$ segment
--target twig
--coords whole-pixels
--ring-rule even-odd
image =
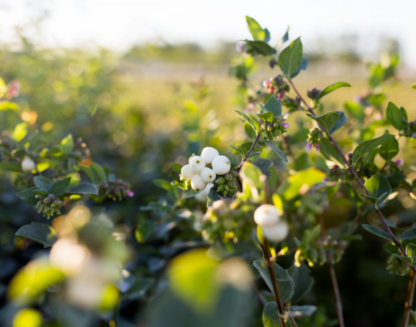
[[[416,275],[415,273],[412,269],[410,272],[410,278],[408,284],[407,294],[407,298],[405,303],[405,307],[403,319],[402,327],[407,327],[409,323],[410,313],[411,307],[412,309],[414,295],[416,280]]]
[[[254,283],[252,281],[251,285],[252,283],[252,288],[253,288],[259,300],[262,304],[264,307],[267,303],[267,300],[265,298],[260,292]]]
[[[334,146],[336,150],[340,155],[350,171],[354,176],[356,180],[365,193],[367,195],[371,195],[367,189],[355,170],[346,158],[342,151],[336,142],[332,137],[332,136],[328,134],[328,138]],[[375,205],[375,210],[378,214],[379,218],[387,232],[392,239],[395,244],[399,249],[403,256],[407,258],[406,252],[405,251],[401,244],[396,237],[387,224],[379,208]],[[293,89],[299,97],[300,99],[305,105],[307,109],[311,114],[315,115],[314,111],[304,99],[300,94],[290,79],[288,79],[289,84],[291,85]],[[412,263],[411,265],[412,269],[416,272],[416,266]]]
[[[246,162],[248,159],[255,146],[259,140],[260,137],[263,131],[263,127],[261,127],[259,132],[256,137],[248,151],[246,156],[241,162],[237,168],[235,169],[238,173],[240,171],[242,166],[243,166],[244,162]]]
[[[283,317],[284,313],[284,308],[283,304],[281,300],[280,294],[277,282],[275,276],[275,274],[272,262],[270,260],[270,256],[268,242],[266,238],[264,238],[264,242],[263,243],[262,248],[266,262],[269,272],[273,288],[273,291],[277,305],[278,309],[279,319],[281,326],[282,327],[286,327],[286,324]]]

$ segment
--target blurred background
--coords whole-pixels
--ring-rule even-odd
[[[109,166],[118,176],[129,181],[135,193],[133,200],[106,206],[114,221],[135,225],[142,214],[140,206],[164,193],[153,186],[152,179],[159,178],[175,179],[175,175],[170,168],[173,161],[180,161],[208,143],[226,153],[230,153],[229,145],[246,137],[233,110],[245,107],[236,95],[237,83],[228,73],[232,58],[240,55],[236,50],[237,41],[250,38],[244,15],[253,17],[270,30],[272,37],[280,37],[289,25],[291,38],[301,35],[310,68],[297,77],[301,93],[315,86],[322,88],[337,81],[349,82],[353,87],[340,89],[323,102],[331,108],[343,109],[344,103],[353,100],[368,87],[366,62],[379,60],[383,52],[398,54],[400,59],[397,76],[398,85],[393,85],[386,90],[389,100],[407,109],[410,121],[416,119],[416,91],[409,87],[416,82],[416,44],[414,36],[416,2],[409,0],[402,0],[399,7],[390,1],[268,1],[225,1],[157,0],[153,1],[113,0],[0,0],[0,77],[6,81],[19,80],[22,86],[16,102],[23,111],[0,111],[0,129],[10,131],[22,119],[29,123],[31,130],[42,130],[52,142],[71,133],[76,137],[82,137],[91,150],[93,160]],[[393,325],[400,315],[406,288],[406,279],[389,275],[385,268],[385,255],[378,241],[371,237],[371,241],[354,243],[348,250],[345,258],[338,267],[341,293],[344,298],[346,320],[356,326]],[[10,182],[2,180],[0,238],[2,250],[0,279],[5,286],[17,269],[30,260],[38,248],[17,243],[13,234],[24,223],[43,219],[27,206],[17,206],[19,200],[10,193]],[[317,301],[332,304],[332,296],[326,269],[322,267],[314,271]],[[268,68],[267,62],[260,62],[253,78],[258,83],[277,74]],[[328,315],[333,316],[332,305],[327,305]],[[411,157],[411,153],[403,154],[404,160]],[[367,306],[370,301],[377,301],[377,305]],[[98,104],[96,115],[90,115]]]

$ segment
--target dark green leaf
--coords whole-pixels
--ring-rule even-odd
[[[53,183],[50,189],[51,193],[57,196],[61,196],[65,194],[69,187],[71,182],[71,177],[66,177],[66,178],[59,180]]]
[[[123,299],[132,300],[136,300],[144,298],[146,293],[154,283],[154,279],[152,278],[143,277],[139,277],[134,283],[130,289],[124,294],[123,295]]]
[[[386,133],[381,136],[367,141],[365,141],[360,144],[354,149],[353,154],[352,160],[354,165],[362,156],[375,149],[386,142],[387,142],[394,138],[394,135],[393,135]]]
[[[81,168],[88,176],[94,184],[99,184],[107,181],[106,175],[102,166],[96,163],[92,163],[91,167],[87,167],[81,166]]]
[[[245,42],[248,48],[246,51],[249,53],[254,55],[259,54],[264,56],[268,56],[272,55],[275,51],[271,46],[266,43],[262,41],[255,41],[245,40]]]
[[[279,158],[286,162],[288,162],[288,160],[284,152],[280,149],[271,141],[265,138],[264,137],[265,142],[269,145]]]
[[[294,282],[294,293],[291,299],[291,302],[294,303],[298,302],[300,299],[310,291],[314,283],[313,278],[309,276],[309,269],[306,265],[302,264],[300,267],[292,266],[288,271],[290,275]]]
[[[392,242],[392,239],[388,233],[381,229],[372,225],[364,224],[361,226],[369,232],[373,234],[390,242]]]
[[[309,63],[307,58],[303,57],[301,61],[300,65],[297,71],[290,76],[292,78],[296,77],[300,72],[302,70],[306,70],[308,66],[308,62]]]
[[[256,132],[248,122],[245,122],[244,125],[244,129],[246,133],[250,138],[254,139],[256,136]]]
[[[303,152],[297,157],[296,158],[294,164],[294,169],[297,171],[304,170],[310,167],[311,165],[309,156],[307,152]]]
[[[64,152],[67,156],[72,152],[74,145],[73,139],[71,134],[68,135],[68,136],[61,141],[61,148],[62,152]]]
[[[54,244],[57,239],[56,233],[54,229],[48,225],[36,222],[32,222],[30,225],[26,225],[21,227],[16,233],[17,236],[21,236],[30,239],[39,243],[43,244],[44,248],[50,247]]]
[[[339,111],[335,112],[329,112],[324,114],[320,116],[316,116],[311,114],[306,114],[309,116],[313,119],[317,121],[321,128],[322,128],[330,134],[334,133],[336,131],[340,128],[347,122],[347,118],[343,112],[342,111]]]
[[[388,105],[386,112],[386,117],[388,122],[399,131],[403,129],[404,128],[404,124],[403,122],[404,118],[399,108],[398,108],[391,102],[389,102]]]
[[[332,161],[336,161],[343,166],[345,165],[345,162],[342,157],[331,142],[326,138],[324,138],[319,141],[320,149],[321,154],[327,159]]]
[[[211,188],[209,193],[208,196],[207,203],[207,207],[211,207],[213,203],[213,202],[224,199],[212,188]]]
[[[355,241],[362,240],[362,236],[358,234],[356,235],[352,235],[344,233],[343,235],[342,233],[342,240],[347,241]]]
[[[0,162],[0,169],[5,171],[9,171],[21,173],[22,171],[21,165],[20,163],[10,162]]]
[[[385,177],[388,181],[392,189],[393,189],[399,186],[401,182],[405,180],[406,177],[407,176],[401,173],[391,173],[393,174],[389,174],[385,175]]]
[[[322,90],[317,99],[317,101],[318,101],[328,94],[342,87],[351,87],[351,85],[345,82],[338,82],[328,86]]]
[[[316,307],[312,305],[305,305],[301,306],[290,306],[289,309],[289,316],[293,317],[294,318],[300,318],[307,317],[311,315],[316,311]]]
[[[365,182],[365,186],[370,194],[374,199],[377,199],[377,203],[380,203],[384,201],[388,196],[391,192],[391,188],[389,183],[385,177],[383,175],[379,174],[375,174],[369,179]]]
[[[260,125],[256,118],[252,117],[253,116],[248,115],[243,112],[236,110],[234,111],[241,117],[243,121],[249,123],[252,127],[252,128],[258,132],[259,130],[260,132]]]
[[[68,193],[73,194],[91,194],[98,195],[99,191],[97,187],[93,184],[88,182],[82,182],[77,185],[71,188],[68,192]]]
[[[266,112],[258,114],[257,113],[258,118],[262,120],[264,122],[269,123],[273,123],[274,121],[274,116],[272,112]]]
[[[263,326],[266,327],[280,327],[281,325],[279,319],[279,315],[278,310],[277,303],[273,301],[266,304],[263,309],[262,318]]]
[[[169,182],[170,181],[159,179],[155,179],[157,180],[153,180],[153,184],[160,188],[165,189],[167,191],[168,191],[172,190],[174,186]]]
[[[275,263],[273,263],[274,272],[275,274],[274,278],[277,280],[278,284],[279,291],[281,298],[282,302],[286,302],[291,299],[294,293],[294,281],[290,276],[287,270],[284,269]],[[270,277],[269,271],[264,260],[257,260],[252,263],[258,270],[260,274],[268,286],[273,293],[273,286]]]
[[[37,187],[44,190],[49,191],[50,191],[51,187],[53,183],[52,181],[42,176],[37,176],[34,178],[34,182]]]
[[[145,242],[150,235],[152,234],[155,229],[157,225],[156,221],[147,220],[139,223],[136,229],[135,235],[138,242],[141,243]]]
[[[416,239],[416,227],[411,227],[402,233],[400,238],[401,238],[402,242],[404,240],[407,240]]]
[[[36,187],[31,187],[31,188],[18,192],[16,195],[30,205],[36,205],[38,201],[38,200],[36,197],[37,193],[34,191],[40,190]]]
[[[380,146],[379,153],[382,158],[389,162],[393,159],[392,158],[396,156],[399,152],[399,145],[398,141],[394,138],[390,139],[392,140],[386,142]]]
[[[280,101],[279,101],[273,96],[271,96],[266,102],[263,108],[262,107],[262,111],[271,112],[274,116],[278,116],[282,115],[282,107]]]
[[[303,54],[302,44],[300,38],[297,38],[287,47],[279,54],[278,64],[283,73],[287,76],[290,77],[297,72],[300,66],[302,60]]]

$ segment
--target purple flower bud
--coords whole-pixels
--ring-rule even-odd
[[[323,180],[326,182],[330,181],[329,180],[328,176],[327,178],[326,176]]]
[[[281,100],[284,96],[284,94],[282,93],[278,93],[277,98],[279,100]]]
[[[243,44],[238,43],[236,46],[236,50],[239,52],[244,52],[245,47],[244,46]]]
[[[128,190],[127,189],[126,194],[128,197],[133,197],[134,196],[134,192],[130,191],[132,190]]]
[[[398,166],[402,166],[404,164],[404,160],[402,159],[398,159],[395,161],[395,165]]]
[[[290,126],[290,124],[288,123],[283,123],[283,125],[282,125],[284,129],[288,129]]]
[[[312,145],[313,144],[309,143],[305,146],[305,150],[307,151],[311,151],[312,147]]]
[[[316,144],[315,148],[318,152],[320,149],[320,145],[318,144]]]

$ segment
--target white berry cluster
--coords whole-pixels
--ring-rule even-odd
[[[210,190],[214,185],[214,182],[219,175],[224,175],[230,172],[231,166],[230,160],[226,156],[220,155],[216,149],[211,147],[207,147],[202,150],[201,156],[192,155],[188,161],[189,164],[182,167],[181,172],[181,177],[182,179],[190,182],[192,189],[201,192],[196,195],[196,199],[201,202],[206,201]]]
[[[262,231],[264,236],[269,240],[277,242],[281,241],[285,239],[288,233],[289,228],[287,223],[281,220],[277,208],[273,205],[268,204],[264,204],[257,208],[254,214],[254,220],[257,225],[261,226]]]

